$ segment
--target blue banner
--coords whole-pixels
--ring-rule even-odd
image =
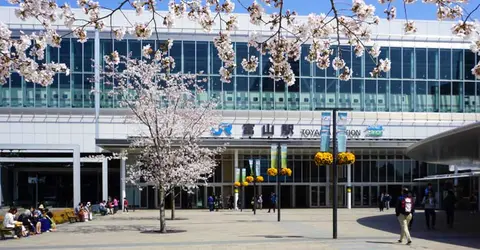
[[[287,146],[286,144],[282,144],[281,147],[281,166],[282,170],[283,168],[287,168]]]
[[[337,136],[336,134],[337,142],[337,148],[339,153],[342,152],[346,152],[347,135],[346,134],[347,114],[346,112],[339,112],[337,117]]]
[[[322,112],[322,116],[320,134],[320,150],[321,152],[325,152],[329,151],[330,139],[330,129],[331,117],[331,113],[329,112]]]

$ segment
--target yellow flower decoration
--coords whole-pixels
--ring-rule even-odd
[[[251,176],[247,176],[245,179],[246,182],[250,183],[254,181],[254,178]]]
[[[243,186],[248,186],[250,184],[248,182],[244,181],[243,184]]]
[[[333,163],[333,155],[329,152],[317,152],[314,158],[314,160],[317,166],[321,166],[330,165]]]
[[[292,172],[293,171],[289,168],[282,168],[280,174],[282,175],[286,175],[291,176]]]
[[[337,161],[338,165],[346,165],[353,164],[355,161],[355,155],[353,153],[349,152],[342,152],[337,155]]]
[[[278,172],[276,168],[268,168],[267,173],[268,176],[276,176]]]
[[[241,185],[241,183],[237,181],[238,182],[234,182],[234,186],[236,187],[240,187]]]
[[[257,176],[256,178],[256,182],[260,182],[259,183],[264,181],[264,180],[263,176]]]

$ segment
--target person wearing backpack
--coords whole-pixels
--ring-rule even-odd
[[[404,238],[406,237],[407,241],[407,245],[411,245],[412,241],[409,230],[408,226],[412,218],[412,213],[414,205],[413,200],[408,194],[409,194],[408,188],[404,188],[401,196],[398,198],[395,209],[397,218],[400,224],[401,229],[401,233],[400,238],[397,242],[402,243]]]

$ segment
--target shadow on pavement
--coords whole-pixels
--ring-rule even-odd
[[[480,249],[480,214],[471,214],[465,211],[456,211],[455,216],[454,229],[449,229],[446,224],[446,219],[445,212],[440,210],[436,212],[436,226],[435,230],[427,230],[426,222],[424,212],[423,210],[418,210],[414,215],[412,229],[410,232],[414,242],[416,238],[455,245]],[[364,226],[371,228],[400,235],[400,227],[396,217],[392,212],[387,212],[386,214],[379,212],[378,216],[365,217],[357,220],[358,223]],[[367,243],[388,244],[390,243],[371,242]]]

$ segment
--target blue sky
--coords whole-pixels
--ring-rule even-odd
[[[324,13],[329,11],[330,7],[330,0],[284,0],[287,9],[295,10],[302,15],[307,15],[312,12],[319,13]],[[421,19],[434,20],[436,19],[435,12],[435,6],[431,4],[424,4],[420,2],[423,0],[418,0],[416,4],[407,5],[408,15],[408,19]],[[366,0],[367,3],[374,4],[377,9],[377,15],[384,17],[383,11],[387,6],[379,4],[377,0]],[[402,0],[395,0],[394,3],[397,7],[398,11],[398,18],[404,18],[404,14]],[[345,9],[351,4],[351,0],[335,0],[338,6],[337,9]],[[109,7],[117,6],[120,0],[97,0],[103,5]],[[473,10],[476,5],[480,4],[480,0],[470,0],[466,8],[468,10]],[[76,0],[57,0],[58,3],[68,2],[72,5],[70,6],[77,7]],[[232,0],[237,3],[236,10],[238,12],[245,12],[236,1],[238,0]],[[161,6],[166,6],[169,0],[158,0]],[[480,18],[480,9],[471,17]],[[0,0],[0,5],[10,5],[4,0]],[[252,0],[242,0],[242,3],[247,4],[251,3]]]

